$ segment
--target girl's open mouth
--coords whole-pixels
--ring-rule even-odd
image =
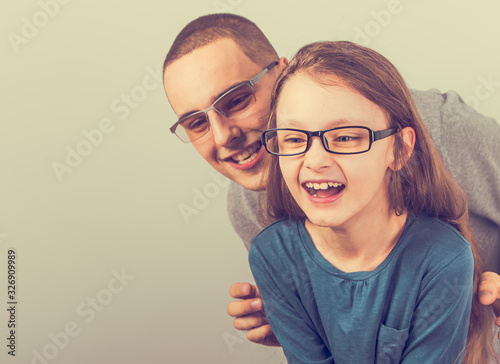
[[[318,198],[326,198],[334,196],[340,193],[345,187],[345,185],[339,182],[327,181],[329,182],[306,182],[302,184],[303,188],[312,196]]]

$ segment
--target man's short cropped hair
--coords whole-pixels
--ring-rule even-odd
[[[223,13],[225,14],[212,14],[203,16],[196,19],[191,22],[183,28],[174,41],[164,61],[163,70],[171,63],[196,49],[210,44],[220,39],[227,38],[232,39],[253,62],[262,67],[266,67],[269,63],[279,59],[277,53],[261,30],[251,21],[243,17],[237,15]]]

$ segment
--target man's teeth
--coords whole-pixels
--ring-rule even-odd
[[[333,188],[339,187],[343,185],[342,183],[332,182],[325,183],[327,182],[319,183],[315,183],[309,182],[305,184],[307,188],[313,188],[316,190],[326,190],[330,187],[335,187]]]
[[[243,164],[242,163],[244,160],[246,164],[247,163],[255,158],[260,147],[260,143],[256,143],[246,148],[243,152],[232,157],[233,160],[239,164]],[[247,160],[250,156],[251,158],[252,159],[248,160]]]

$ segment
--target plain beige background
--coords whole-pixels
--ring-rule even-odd
[[[76,1],[34,0],[4,4],[0,17],[2,66],[0,70],[0,167],[0,318],[0,362],[81,364],[88,363],[285,363],[280,349],[258,347],[241,338],[225,311],[230,283],[252,280],[244,247],[230,226],[225,210],[227,183],[212,176],[211,170],[190,145],[184,145],[167,130],[176,119],[159,84],[158,70],[172,41],[184,25],[195,17],[223,10],[248,17],[263,29],[282,56],[290,57],[303,44],[319,40],[356,40],[376,49],[397,65],[411,87],[419,89],[437,88],[443,91],[454,89],[481,112],[500,120],[500,45],[499,4],[497,0],[463,1],[441,0],[313,1],[214,0],[198,1]],[[16,358],[7,355],[7,249],[17,250]],[[190,206],[197,211],[185,219],[178,208]],[[53,166],[67,165],[58,176]],[[85,157],[69,156],[77,148]],[[193,202],[198,190],[205,196]],[[128,278],[116,279],[123,271]],[[93,129],[102,128],[101,137]],[[489,79],[489,86],[480,86]]]

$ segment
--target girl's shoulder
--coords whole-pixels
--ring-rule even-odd
[[[417,239],[421,239],[420,244],[425,245],[433,246],[437,243],[448,247],[449,248],[458,248],[459,250],[471,245],[453,226],[437,218],[420,215],[418,216],[408,216],[407,223],[403,233],[404,238],[413,240]]]
[[[275,222],[263,229],[253,240],[250,249],[250,253],[257,250],[264,254],[271,251],[278,252],[282,252],[292,250],[301,249],[302,244],[296,244],[303,240],[306,233],[303,220],[287,219],[283,219]]]
[[[297,219],[283,219],[276,221],[264,228],[253,240],[253,242],[264,240],[274,237],[287,236],[296,236],[303,226],[303,220]]]
[[[454,261],[460,265],[468,265],[473,264],[473,259],[470,244],[455,228],[439,219],[425,216],[409,216],[408,220],[400,240],[400,250],[399,254],[401,262],[410,263],[418,265],[432,267],[433,270],[439,270]]]

